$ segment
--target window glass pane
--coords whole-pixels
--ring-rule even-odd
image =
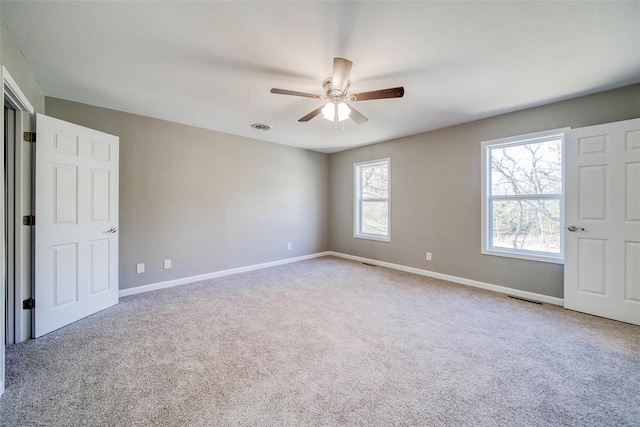
[[[387,199],[388,195],[388,168],[387,164],[377,164],[379,165],[363,166],[360,168],[361,178],[361,195],[362,199],[375,198]]]
[[[524,195],[547,194],[560,194],[562,190],[562,173],[561,140],[556,140],[512,146],[491,148],[489,153],[491,168],[491,195]]]
[[[560,199],[527,200],[493,201],[492,242],[492,247],[555,253],[560,254]]]
[[[365,201],[361,203],[361,233],[368,234],[372,234],[386,236],[388,235],[388,224],[389,220],[388,211],[388,202],[384,201],[369,202]]]

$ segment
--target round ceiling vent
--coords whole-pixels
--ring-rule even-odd
[[[256,124],[252,124],[251,127],[257,130],[264,131],[268,131],[272,129],[271,126],[264,124],[258,123],[254,123]]]

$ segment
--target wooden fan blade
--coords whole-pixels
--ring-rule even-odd
[[[369,120],[368,119],[367,117],[362,114],[352,106],[350,104],[349,107],[351,111],[349,117],[359,125],[364,123]]]
[[[302,92],[294,91],[275,88],[272,88],[270,92],[276,94],[288,95],[305,97],[316,98],[320,99],[323,96]]]
[[[352,101],[360,101],[380,99],[391,98],[396,98],[403,97],[404,93],[404,87],[395,87],[397,88],[392,88],[354,94],[350,97]]]
[[[350,74],[353,63],[347,59],[339,58],[334,58],[334,66],[333,71],[332,86],[334,90],[337,89],[343,92]]]
[[[321,113],[321,112],[324,107],[324,105],[323,105],[318,108],[314,110],[297,121],[301,122],[307,122]]]

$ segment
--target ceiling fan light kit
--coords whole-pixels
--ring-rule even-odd
[[[336,114],[337,116],[337,121],[343,121],[349,118],[351,111],[351,109],[343,102],[336,104],[333,102],[329,102],[324,106],[322,110],[323,118],[332,121],[336,121]]]
[[[320,107],[298,120],[301,122],[307,122],[321,113],[325,119],[336,122],[343,121],[350,118],[358,124],[365,123],[369,119],[344,101],[354,102],[377,99],[396,98],[404,97],[404,87],[399,87],[372,91],[349,95],[348,90],[350,86],[349,76],[353,64],[351,61],[341,58],[334,58],[334,65],[333,76],[328,78],[323,81],[322,85],[325,91],[325,95],[317,95],[308,93],[275,88],[271,88],[271,93],[314,98],[329,101],[325,105]]]

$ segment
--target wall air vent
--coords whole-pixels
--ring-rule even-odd
[[[528,299],[510,295],[508,295],[508,297],[513,299],[522,301],[535,304],[542,305],[542,303],[541,302]]]
[[[256,123],[251,125],[252,128],[257,130],[264,131],[268,131],[272,129],[271,126],[265,124],[257,123]]]

